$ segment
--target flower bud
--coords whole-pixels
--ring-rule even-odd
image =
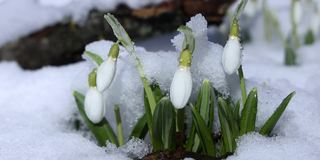
[[[241,64],[241,45],[238,37],[231,36],[227,42],[224,48],[222,58],[222,64],[225,72],[230,75],[236,72]]]
[[[87,116],[91,122],[95,123],[99,123],[103,118],[105,114],[105,108],[103,104],[103,98],[101,93],[97,90],[96,85],[96,69],[94,69],[89,75],[88,77],[89,87],[90,85],[89,89],[86,94],[84,102],[84,109]]]
[[[119,46],[116,42],[110,49],[108,59],[101,64],[98,68],[97,73],[97,89],[101,92],[108,88],[111,84],[114,78],[114,77],[116,70],[116,64],[119,52]]]
[[[93,123],[98,123],[104,118],[105,112],[105,108],[103,104],[103,99],[102,94],[98,91],[96,87],[90,87],[86,94],[84,102],[84,109],[87,116],[89,120]]]
[[[190,70],[192,56],[190,51],[189,50],[185,50],[181,52],[179,69],[175,72],[171,85],[170,90],[170,97],[172,104],[176,107],[174,108],[180,109],[184,107],[188,102],[191,95],[192,87],[192,78]]]

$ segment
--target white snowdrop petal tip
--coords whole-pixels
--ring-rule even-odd
[[[230,75],[236,72],[239,67],[241,64],[241,45],[238,38],[236,38],[230,37],[225,46],[223,51],[222,60],[222,64],[225,72]]]
[[[90,121],[94,123],[99,123],[104,117],[105,113],[105,109],[103,103],[103,99],[102,94],[95,88],[97,87],[90,87],[86,94],[84,102],[84,109],[87,116]]]
[[[179,109],[183,108],[187,104],[191,94],[192,88],[192,78],[189,66],[184,68],[180,67],[176,72],[173,78],[170,89],[170,98],[172,103],[175,107],[175,108]]]
[[[114,58],[109,57],[107,61],[103,62],[99,67],[97,71],[97,89],[101,92],[108,88],[111,84],[114,78],[115,73],[116,69],[116,60],[112,59]]]

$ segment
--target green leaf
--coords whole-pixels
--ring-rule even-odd
[[[111,27],[114,33],[114,34],[121,43],[127,50],[132,52],[134,49],[134,45],[130,38],[128,34],[123,27],[119,22],[112,14],[108,13],[107,15],[104,15],[104,17],[108,23]]]
[[[234,111],[234,119],[238,122],[240,122],[240,100],[238,100],[236,104],[233,113]]]
[[[192,112],[193,118],[193,122],[194,122],[197,133],[199,136],[201,143],[202,147],[202,151],[208,155],[211,156],[215,156],[215,146],[213,140],[211,136],[211,132],[207,126],[204,120],[195,108],[191,105]]]
[[[315,39],[314,35],[311,29],[309,29],[305,36],[305,40],[304,41],[306,45],[310,45],[314,43]]]
[[[104,60],[98,55],[94,53],[89,51],[85,51],[84,54],[93,60],[98,66],[102,64]]]
[[[179,27],[178,30],[179,32],[183,33],[185,37],[183,43],[182,50],[189,49],[191,52],[192,53],[194,52],[195,46],[195,41],[192,31],[192,29],[186,26],[183,26],[183,25]]]
[[[206,125],[211,132],[213,127],[214,113],[214,93],[209,80],[205,79],[202,84],[199,92],[197,102],[195,107],[205,121]],[[192,150],[193,152],[197,152],[200,148],[200,140],[197,134],[192,137],[189,137],[194,139]],[[190,131],[194,132],[196,130],[194,129]],[[190,133],[191,136],[194,133]]]
[[[214,103],[214,93],[210,83],[207,79],[203,81],[203,82],[198,95],[197,104],[196,103],[197,107],[195,108],[199,109],[200,114],[203,118],[204,119],[207,126],[211,131],[212,129],[213,122],[214,116],[214,109],[213,111]]]
[[[223,146],[224,147],[223,151],[227,153],[233,153],[236,147],[235,137],[233,132],[232,125],[229,121],[228,123],[228,118],[230,118],[233,116],[227,114],[231,114],[226,111],[228,106],[226,102],[221,98],[219,96],[218,101],[218,112],[221,129],[222,134]],[[234,123],[233,121],[232,123]]]
[[[95,124],[90,121],[86,115],[84,109],[84,95],[74,90],[73,95],[77,104],[78,109],[82,117],[90,130],[95,137],[100,147],[101,146],[106,146],[106,142],[109,141],[112,143],[117,145],[118,146],[117,138],[115,134],[108,121],[104,118],[99,124]]]
[[[255,88],[253,88],[249,94],[247,98],[246,102],[242,111],[240,125],[240,136],[246,134],[246,133],[251,132],[255,130],[255,126],[257,110],[257,104],[258,100],[257,93],[257,89]]]
[[[289,65],[294,65],[298,64],[296,62],[296,58],[297,58],[295,50],[293,46],[291,45],[293,45],[290,39],[288,39],[285,47],[285,65],[291,66]]]
[[[175,137],[176,125],[175,127],[176,122],[175,117],[176,119],[175,110],[168,97],[163,97],[159,102],[156,107],[153,118],[153,126],[154,142],[153,147],[154,151],[161,151],[170,149],[174,149],[176,144]]]
[[[237,118],[236,120],[236,115],[234,113],[235,107],[232,102],[230,98],[227,103],[226,101],[225,101],[221,98],[219,98],[221,102],[220,103],[223,102],[223,107],[220,109],[223,109],[223,112],[226,119],[230,127],[232,134],[234,138],[234,139],[238,138],[239,134],[239,128],[240,130],[238,123]],[[219,102],[217,103],[219,104]],[[222,105],[221,103],[220,105]]]
[[[195,141],[196,131],[195,125],[193,121],[191,127],[187,140],[186,145],[185,147],[187,151],[192,151],[193,146]]]
[[[269,118],[260,130],[260,132],[259,133],[263,135],[270,135],[270,134],[278,121],[282,115],[292,98],[295,94],[295,92],[292,92],[287,96],[277,108],[270,118]]]
[[[153,111],[151,109],[149,99],[146,90],[144,90],[144,104],[146,120],[148,125],[149,133],[151,140],[152,144],[153,142],[153,132],[152,128]],[[153,84],[149,86],[151,92],[148,94],[152,94],[154,98],[155,103],[158,103],[163,96],[164,98],[164,95],[161,90],[159,85],[155,83],[153,83]]]
[[[148,131],[148,127],[147,123],[146,112],[141,118],[140,117],[138,121],[135,125],[129,137],[129,139],[132,139],[134,137],[141,139],[144,139]]]
[[[117,130],[118,140],[119,146],[125,145],[124,144],[124,137],[123,132],[122,121],[120,112],[120,108],[117,104],[114,109],[115,117],[117,126]]]

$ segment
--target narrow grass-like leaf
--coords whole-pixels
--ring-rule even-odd
[[[191,128],[189,133],[188,136],[187,141],[185,147],[187,151],[192,151],[192,150],[194,143],[196,134],[196,130],[194,122],[192,122]]]
[[[176,144],[175,142],[176,126],[175,127],[176,122],[175,117],[176,119],[175,110],[168,97],[163,97],[158,103],[155,110],[153,118],[153,124],[154,142],[153,147],[154,151],[159,151],[163,150],[174,149]]]
[[[226,111],[228,106],[228,105],[222,98],[218,98],[218,112],[221,129],[222,135],[223,144],[224,150],[222,150],[226,153],[233,153],[236,147],[236,144],[234,134],[232,130],[232,127],[230,123],[227,119],[231,117],[231,115],[228,116],[227,114],[231,114]]]
[[[144,102],[145,114],[147,121],[149,132],[150,137],[152,144],[153,142],[153,132],[152,128],[153,122],[153,111],[151,109],[149,99],[145,89],[144,94]],[[148,94],[152,94],[156,103],[158,103],[163,96],[164,96],[161,90],[159,85],[155,83],[154,83],[150,86],[149,87],[151,91],[152,92]]]
[[[212,88],[209,80],[205,79],[202,84],[198,94],[198,97],[195,108],[200,114],[204,120],[209,130],[212,131],[214,115],[214,92]],[[192,151],[195,152],[199,151],[201,145],[200,144],[200,140],[197,134],[195,134],[195,136],[189,138],[194,138],[193,142]],[[190,131],[194,131],[193,132],[196,130],[194,129]],[[193,133],[190,133],[191,136]]]
[[[221,98],[219,98],[220,100],[221,101],[217,103],[223,106],[220,108],[224,110],[222,110],[227,121],[229,125],[234,139],[238,138],[239,134],[239,125],[235,115],[234,114],[235,107],[232,102],[230,98],[228,102],[227,102]]]
[[[203,81],[203,82],[199,92],[198,99],[196,106],[197,109],[199,110],[200,114],[203,118],[204,119],[206,124],[210,131],[211,130],[212,130],[214,110],[213,111],[214,103],[214,95],[213,90],[209,81],[207,79]]]
[[[194,122],[197,133],[199,136],[202,147],[202,151],[208,155],[211,156],[215,156],[215,146],[213,140],[211,136],[211,132],[208,128],[204,120],[201,116],[199,112],[191,105],[192,112],[193,118],[193,122]]]
[[[138,121],[135,125],[129,137],[129,139],[132,139],[133,137],[141,139],[144,139],[148,131],[147,118],[146,114],[144,114],[141,118],[140,117]]]
[[[237,122],[240,122],[240,101],[239,99],[236,103],[235,107],[233,112],[234,118]],[[237,124],[240,125],[240,124],[241,123]]]
[[[285,51],[285,65],[289,65],[288,66],[292,65],[296,65],[296,58],[297,58],[295,50],[292,45],[293,45],[291,41],[291,40],[288,39],[286,42]]]
[[[241,64],[240,67],[238,69],[238,74],[240,82],[240,87],[242,99],[242,104],[244,105],[246,103],[247,95],[245,80],[243,71],[242,66]]]
[[[121,116],[120,112],[120,108],[117,104],[114,109],[116,122],[117,126],[117,134],[119,146],[122,146],[124,143],[124,138],[122,124]]]
[[[78,109],[82,117],[90,130],[95,137],[100,147],[101,146],[106,146],[106,142],[109,141],[112,143],[117,145],[118,146],[117,138],[115,134],[108,121],[104,118],[99,124],[95,124],[90,121],[86,115],[84,109],[84,95],[74,90],[73,95],[77,104]]]
[[[94,53],[89,51],[85,51],[84,54],[93,60],[98,66],[102,64],[103,63],[103,59],[98,55]]]
[[[270,134],[278,121],[288,105],[292,98],[295,94],[295,92],[292,92],[285,98],[277,108],[270,118],[269,118],[260,130],[260,132],[259,133],[263,135],[270,135]]]
[[[257,104],[258,100],[257,93],[257,89],[255,88],[253,88],[249,94],[247,98],[246,102],[242,111],[240,125],[240,136],[246,134],[246,133],[251,132],[255,130],[255,126],[257,110]]]

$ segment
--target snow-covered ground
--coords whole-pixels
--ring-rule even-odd
[[[60,67],[45,67],[36,71],[24,71],[15,62],[0,62],[0,116],[2,120],[0,127],[0,159],[7,160],[32,160],[88,159],[92,160],[107,159],[127,159],[124,155],[111,153],[109,148],[106,154],[106,149],[97,147],[95,143],[81,133],[72,129],[70,122],[77,110],[72,95],[74,89],[84,92],[86,88],[86,74],[93,65],[88,61]],[[262,36],[258,34],[253,37],[256,41],[245,45],[243,52],[243,65],[248,89],[257,85],[259,100],[257,126],[260,127],[286,95],[292,91],[298,91],[274,131],[276,137],[267,138],[255,133],[249,134],[240,138],[238,148],[235,154],[227,159],[234,160],[246,160],[250,159],[259,160],[299,160],[303,159],[318,160],[320,156],[320,96],[318,92],[320,88],[320,56],[318,52],[320,48],[320,41],[310,46],[305,46],[299,49],[299,66],[289,67],[283,65],[284,50],[282,46],[275,44],[268,44],[260,40]],[[132,61],[125,51],[121,49],[116,79],[105,96],[109,106],[120,103],[127,130],[141,113],[142,107],[142,88],[141,83]],[[193,28],[197,28],[197,44],[202,44],[196,48],[193,66],[194,88],[198,87],[203,78],[209,78],[217,88],[226,93],[239,94],[237,89],[227,89],[233,76],[229,77],[223,74],[220,62],[222,50],[222,45],[207,43],[205,23],[199,15],[195,21],[188,24]],[[156,80],[164,89],[168,89],[172,77],[177,65],[177,53],[169,42],[175,34],[171,34],[150,40],[136,43],[158,52],[149,52],[143,48],[137,48],[148,76]],[[105,51],[110,47],[111,43],[107,41],[100,41],[88,45],[86,49],[102,55],[106,55]],[[276,9],[288,11],[288,3],[277,4]],[[112,108],[108,108],[107,118],[113,122]],[[259,23],[251,29],[255,33],[260,30]],[[179,46],[179,36],[173,40],[175,46]],[[0,2],[0,7],[14,0]]]

